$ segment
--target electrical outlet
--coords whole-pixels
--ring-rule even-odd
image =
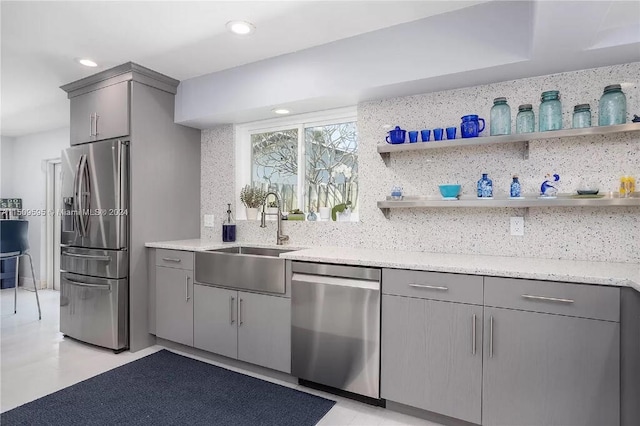
[[[511,217],[510,220],[510,232],[512,236],[524,236],[524,217]]]
[[[214,215],[212,214],[205,214],[204,217],[204,227],[206,227],[211,228],[215,226],[214,217]]]

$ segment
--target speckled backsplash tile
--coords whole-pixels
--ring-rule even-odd
[[[234,127],[230,125],[223,125],[215,128],[202,131],[201,138],[201,238],[210,241],[222,241],[222,223],[227,203],[234,205],[236,197],[235,190],[235,170]],[[204,214],[213,214],[215,224],[213,228],[204,227]]]
[[[393,154],[387,168],[376,150],[376,145],[384,143],[385,125],[398,125],[407,130],[454,126],[459,127],[461,115],[477,114],[487,120],[483,136],[489,135],[489,112],[495,97],[506,96],[512,112],[512,131],[519,104],[532,103],[537,122],[541,91],[558,89],[561,94],[564,128],[570,128],[573,106],[580,103],[591,103],[592,124],[598,121],[598,101],[606,84],[622,83],[627,99],[628,122],[634,114],[640,114],[640,62],[399,98],[365,102],[358,105],[360,192],[360,223],[318,223],[284,222],[284,233],[291,236],[291,244],[312,246],[317,245],[399,249],[432,252],[445,252],[624,262],[640,262],[640,208],[573,208],[401,209],[392,211],[390,219],[384,217],[375,203],[388,195],[392,186],[402,185],[407,195],[438,195],[438,183],[460,183],[464,195],[474,195],[481,173],[488,173],[493,180],[495,194],[507,195],[512,175],[519,175],[523,192],[537,192],[546,173],[560,173],[560,192],[574,192],[580,182],[596,182],[602,191],[617,191],[620,174],[632,174],[640,181],[640,132],[625,134],[531,141],[528,160],[523,159],[521,144],[477,146]],[[202,131],[202,210],[216,214],[216,228],[202,228],[202,238],[220,240],[221,206],[239,196],[233,193],[233,130],[230,125]],[[238,240],[259,243],[269,243],[275,241],[275,221],[262,230],[257,221],[238,223]],[[509,235],[509,220],[511,216],[525,216],[525,234],[522,238]]]

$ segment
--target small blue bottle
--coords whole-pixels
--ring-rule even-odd
[[[487,173],[483,173],[481,179],[477,183],[477,194],[478,198],[493,198],[493,184],[491,179],[489,178]]]
[[[513,198],[521,198],[521,185],[519,182],[518,176],[514,174],[513,179],[513,180],[510,187],[510,197]]]

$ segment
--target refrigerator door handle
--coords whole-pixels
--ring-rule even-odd
[[[108,256],[86,255],[78,254],[74,253],[62,252],[61,255],[71,257],[75,257],[89,260],[104,261],[109,261],[112,259]]]
[[[73,201],[72,205],[73,211],[73,220],[76,234],[82,237],[81,231],[80,214],[79,191],[79,181],[81,170],[82,156],[81,156],[76,166],[76,172],[74,176],[73,187]]]
[[[86,237],[88,234],[90,221],[89,221],[91,213],[91,184],[89,166],[89,162],[87,161],[87,157],[85,154],[84,158],[85,160],[84,165],[83,176],[84,182],[86,187],[83,196],[83,208],[85,209],[83,212],[83,219],[86,210],[90,211],[89,212],[89,216],[84,223],[84,227],[83,232]],[[86,207],[85,204],[85,199],[86,201]]]
[[[71,278],[64,278],[65,280],[74,285],[76,285],[82,287],[94,288],[97,289],[106,290],[110,291],[111,289],[111,285],[107,284],[95,284],[87,283],[70,279]]]
[[[85,223],[84,210],[86,208],[84,204],[85,197],[86,191],[85,193],[86,180],[85,176],[86,164],[87,160],[86,155],[82,155],[80,159],[79,166],[77,174],[77,182],[78,180],[77,188],[78,212],[79,226],[80,230],[79,233],[82,237],[86,236],[86,232],[87,226]]]

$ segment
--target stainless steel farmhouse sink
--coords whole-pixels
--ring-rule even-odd
[[[274,257],[278,257],[282,253],[293,251],[292,250],[273,248],[251,247],[239,246],[237,247],[232,247],[219,249],[209,250],[212,252],[222,253],[241,254],[259,256]]]
[[[195,281],[200,283],[261,292],[281,294],[285,294],[285,260],[278,258],[279,254],[294,250],[254,247],[238,246],[195,253]]]

